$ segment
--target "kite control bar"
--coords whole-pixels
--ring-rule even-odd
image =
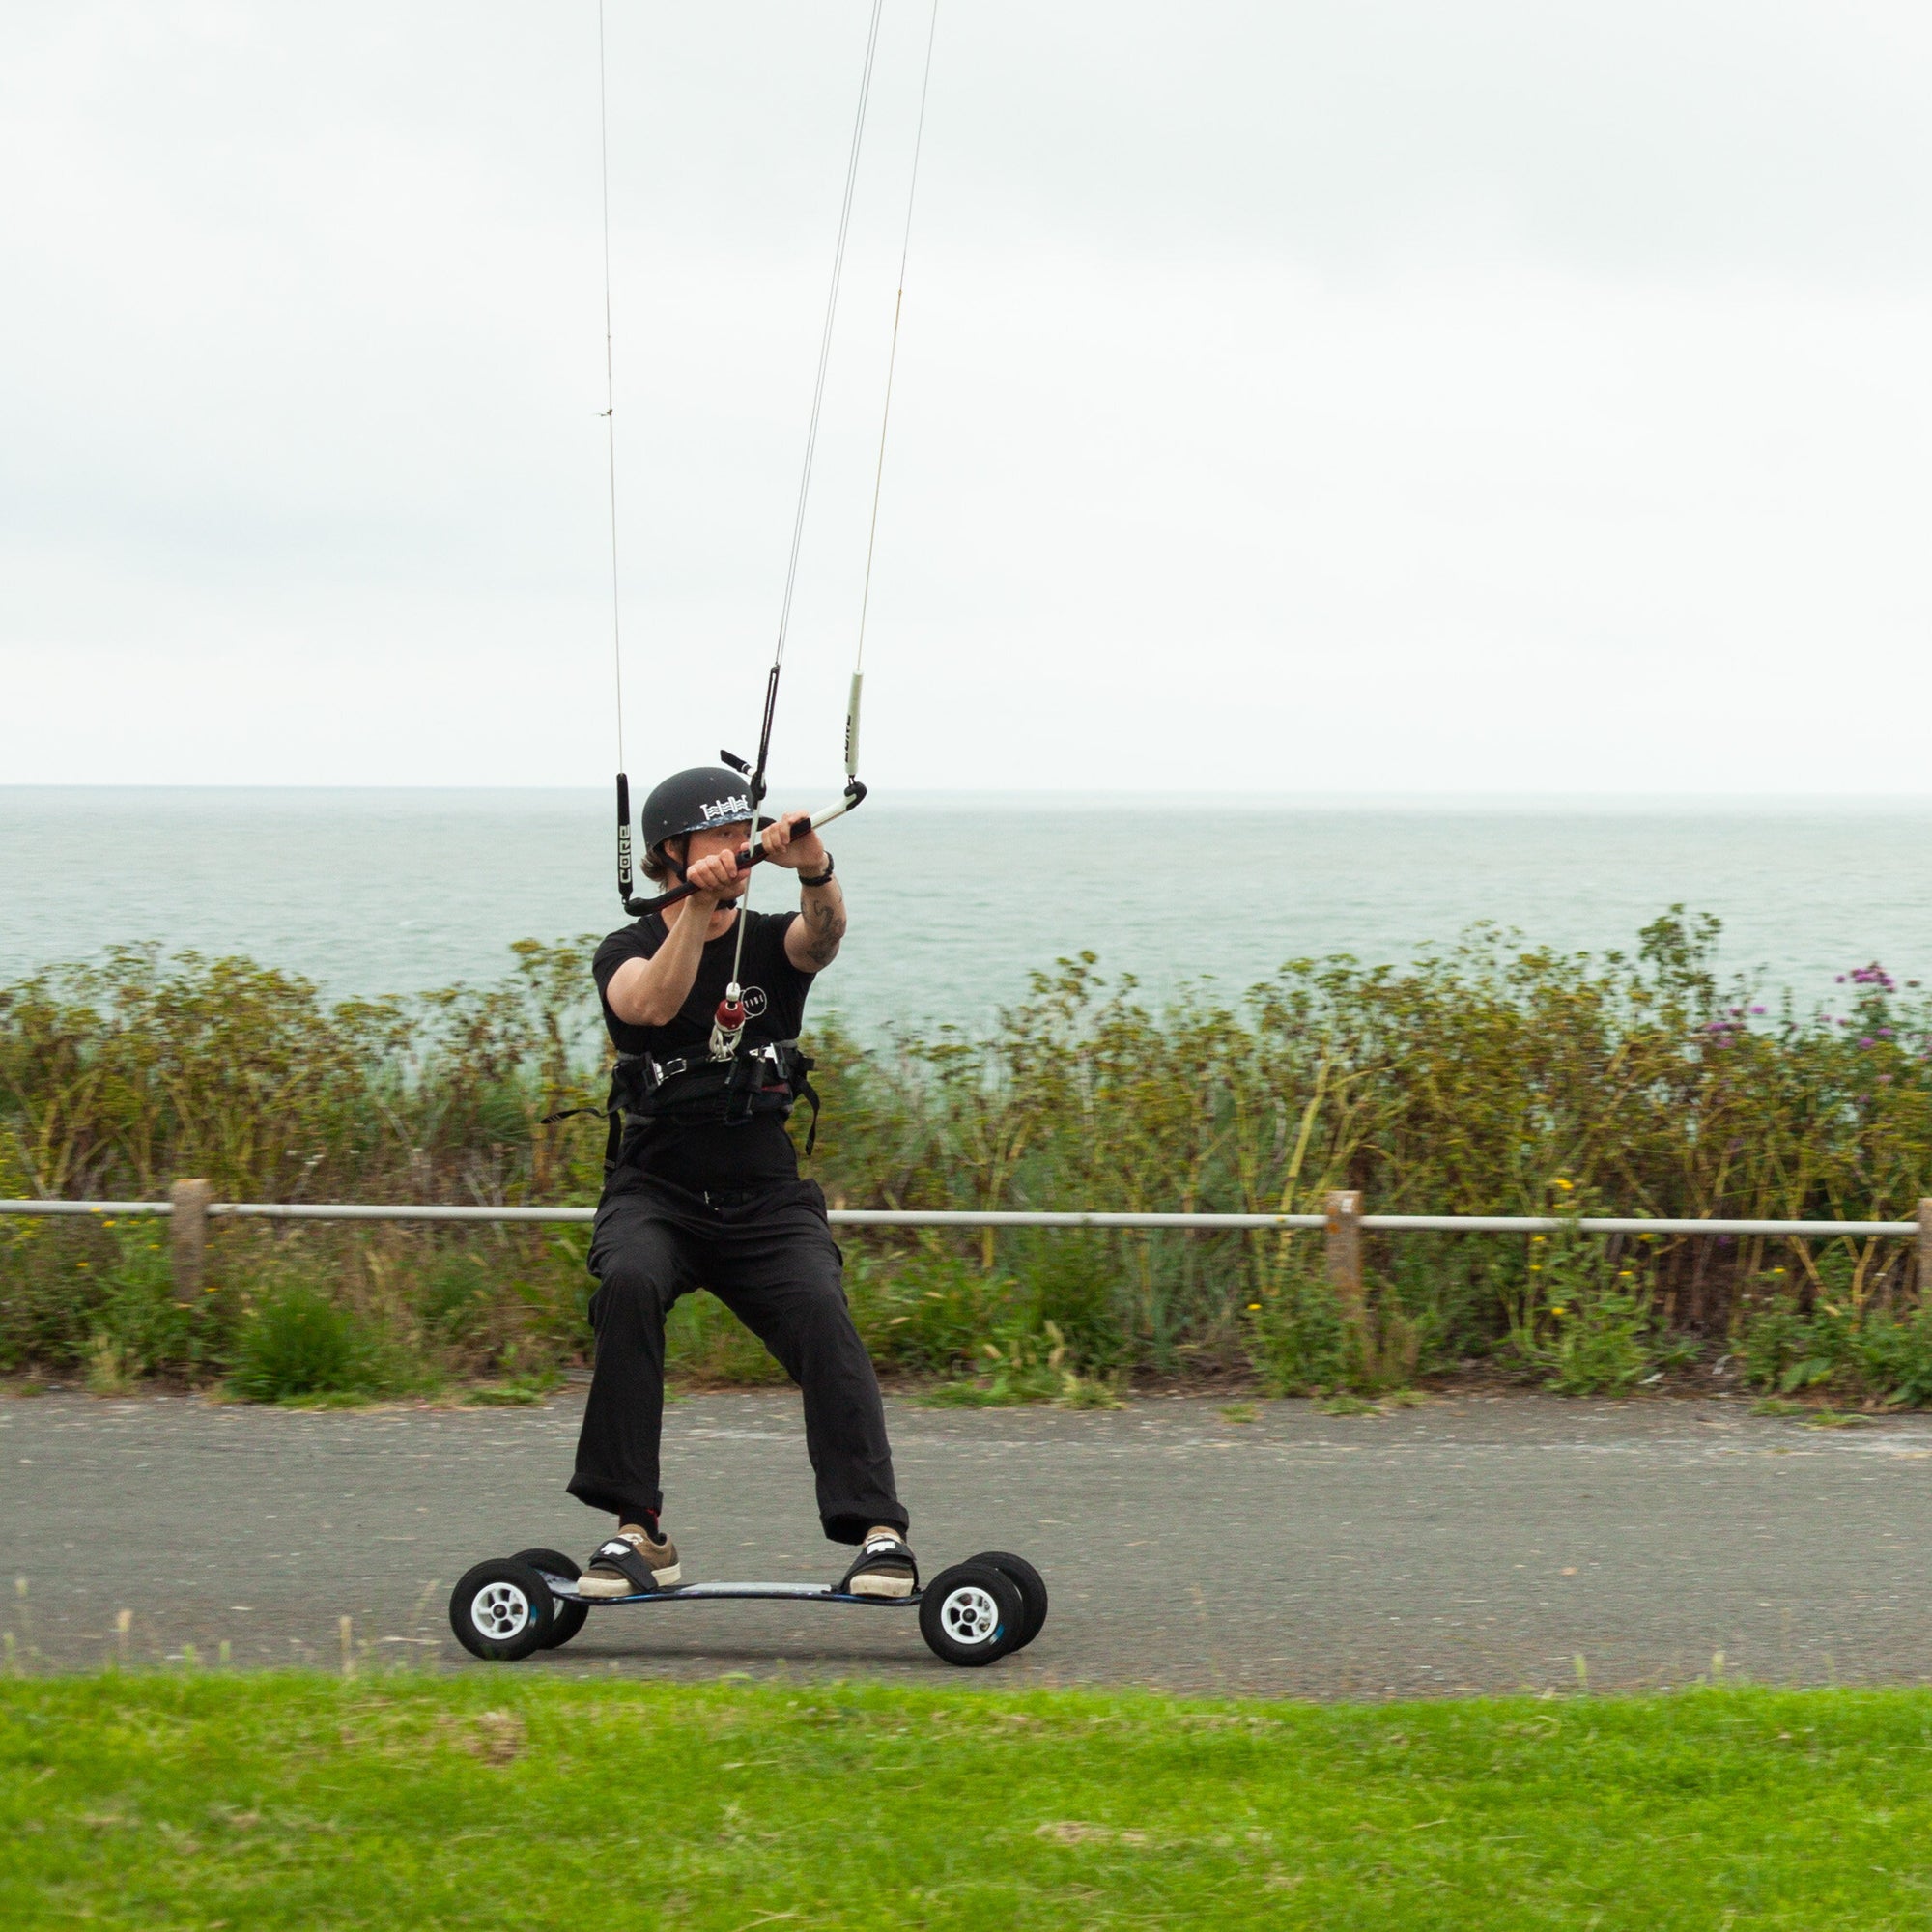
[[[867,786],[853,777],[838,800],[793,826],[794,835],[816,831],[857,808],[867,795]],[[626,912],[635,918],[654,912],[691,896],[698,889],[685,883],[652,899],[632,898],[626,890],[624,903]],[[743,874],[767,858],[760,837],[736,854],[738,871]],[[620,846],[628,859],[630,826],[626,821],[620,824]],[[627,821],[628,788],[624,786],[624,796],[620,797],[620,818]],[[623,867],[623,881],[628,886],[628,865]]]

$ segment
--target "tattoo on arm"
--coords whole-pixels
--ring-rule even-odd
[[[801,921],[807,932],[802,949],[812,970],[821,970],[835,958],[847,927],[847,920],[841,896],[834,890],[822,891],[809,889],[802,895]]]

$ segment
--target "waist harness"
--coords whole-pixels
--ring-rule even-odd
[[[675,1121],[734,1125],[767,1114],[785,1118],[802,1098],[812,1112],[804,1151],[809,1156],[814,1149],[821,1098],[808,1078],[814,1063],[794,1040],[742,1044],[729,1060],[720,1061],[698,1055],[661,1061],[648,1054],[621,1054],[615,1061],[606,1108],[567,1108],[543,1117],[541,1125],[585,1114],[609,1120],[605,1162],[607,1177],[616,1166],[627,1121]]]

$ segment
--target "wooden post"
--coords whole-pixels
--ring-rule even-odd
[[[1932,1305],[1932,1197],[1919,1200],[1918,1212],[1918,1292],[1922,1302]]]
[[[206,1179],[177,1180],[170,1186],[172,1267],[175,1298],[182,1303],[193,1303],[204,1293],[206,1278],[207,1218],[213,1189]]]
[[[1356,1190],[1336,1190],[1326,1193],[1324,1205],[1327,1280],[1342,1306],[1345,1318],[1360,1320],[1364,1309],[1360,1217],[1362,1210],[1362,1195]]]

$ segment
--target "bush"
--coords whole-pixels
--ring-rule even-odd
[[[1736,1340],[1745,1380],[1749,1386],[1784,1396],[1833,1379],[1845,1363],[1846,1323],[1829,1309],[1808,1314],[1798,1296],[1780,1285],[1760,1303],[1745,1305]]]
[[[1890,1406],[1932,1406],[1932,1309],[1920,1306],[1902,1319],[1883,1310],[1869,1313],[1849,1336],[1848,1355],[1861,1392]]]
[[[1747,1384],[1781,1398],[1830,1391],[1882,1406],[1932,1406],[1932,1309],[1920,1305],[1903,1314],[1869,1306],[1858,1312],[1820,1299],[1808,1311],[1796,1293],[1780,1287],[1748,1308],[1739,1322],[1736,1342]]]
[[[1296,1396],[1346,1383],[1349,1378],[1350,1349],[1338,1301],[1323,1281],[1298,1270],[1278,1278],[1247,1306],[1248,1355],[1266,1391],[1273,1396]]]
[[[273,1293],[242,1323],[237,1333],[228,1381],[231,1392],[246,1401],[270,1403],[320,1396],[371,1396],[383,1392],[387,1383],[379,1340],[351,1313],[305,1285],[292,1285]]]
[[[1653,1370],[1654,1358],[1648,1340],[1651,1314],[1644,1298],[1610,1289],[1580,1292],[1574,1301],[1552,1312],[1557,1333],[1544,1354],[1551,1370],[1548,1387],[1567,1395],[1625,1394]]]
[[[979,1258],[963,1253],[936,1231],[918,1231],[911,1248],[882,1254],[847,1253],[847,1288],[858,1328],[877,1362],[915,1371],[946,1374],[977,1359],[983,1345],[1000,1333],[1037,1326],[1037,1298],[1019,1279],[1002,1269],[987,1269]]]
[[[192,1377],[202,1365],[208,1339],[206,1318],[212,1311],[186,1307],[176,1299],[167,1236],[154,1221],[116,1227],[116,1254],[112,1265],[103,1271],[93,1318],[92,1352],[98,1361],[104,1355],[119,1356],[128,1378],[147,1374],[169,1373]]]

